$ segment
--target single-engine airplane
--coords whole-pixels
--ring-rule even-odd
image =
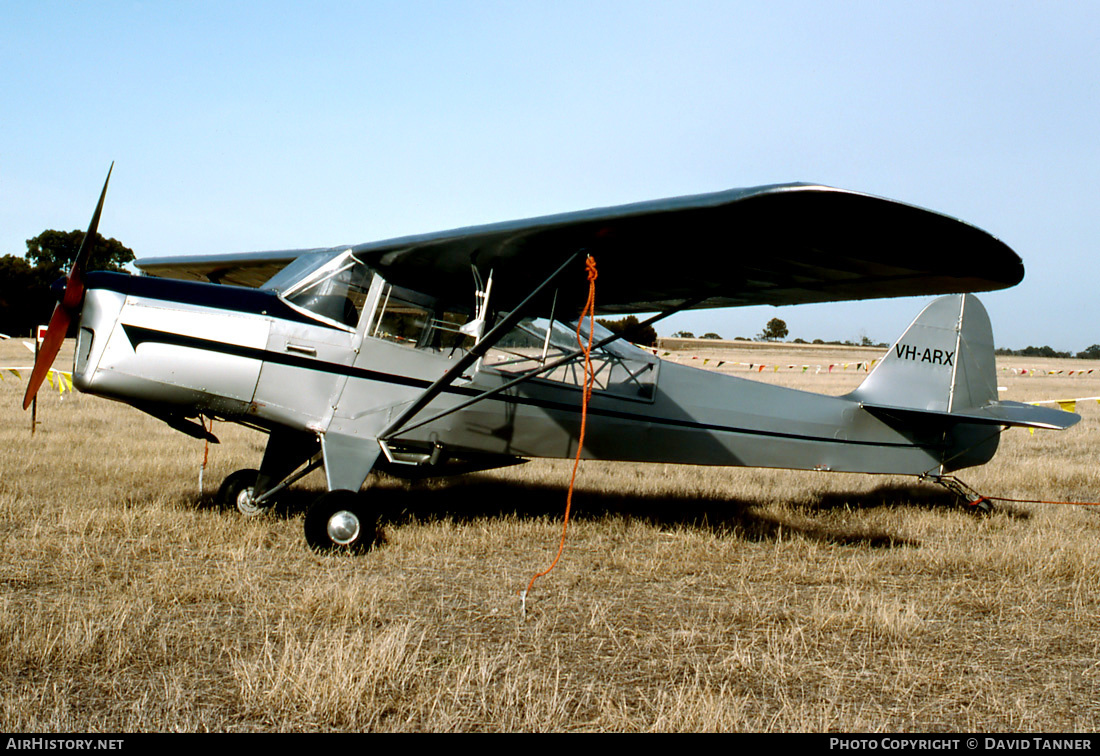
[[[369,496],[357,495],[373,468],[431,474],[499,467],[534,457],[572,457],[576,452],[583,394],[582,355],[574,330],[586,295],[585,257],[598,261],[597,314],[654,314],[642,326],[684,309],[792,304],[920,295],[946,295],[928,305],[857,389],[840,398],[798,391],[663,361],[590,320],[579,324],[583,339],[592,338],[593,375],[583,456],[594,459],[900,474],[943,479],[949,472],[991,460],[1004,426],[1064,429],[1080,419],[1070,412],[999,400],[989,316],[972,292],[1008,288],[1023,279],[1023,262],[1007,245],[980,229],[935,212],[851,191],[801,183],[732,190],[330,248],[244,254],[140,259],[142,275],[85,271],[110,177],[109,171],[85,241],[68,275],[25,397],[26,407],[40,386],[72,321],[79,319],[72,380],[79,390],[127,403],[196,438],[215,440],[202,424],[203,416],[240,423],[269,433],[259,469],[235,471],[221,485],[217,499],[250,515],[266,511],[288,485],[322,466],[328,486],[305,517],[305,538],[314,549],[358,551],[371,547],[376,533]]]

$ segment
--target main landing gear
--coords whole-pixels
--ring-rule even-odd
[[[243,469],[230,474],[223,482],[215,496],[215,504],[222,509],[231,509],[235,508],[243,515],[247,517],[255,517],[268,511],[274,504],[273,497],[257,503],[254,497],[258,475],[258,471],[254,469]]]
[[[324,467],[329,491],[321,495],[308,510],[305,521],[305,536],[310,547],[317,552],[364,553],[383,540],[378,511],[368,506],[357,493],[381,452],[378,444],[368,439],[329,433],[321,437],[308,433],[277,429],[271,432],[259,470],[247,469],[236,471],[226,478],[216,495],[216,504],[225,509],[235,509],[250,518],[269,511],[286,488],[315,470]]]
[[[379,514],[369,507],[357,493],[347,490],[336,490],[321,494],[307,511],[304,528],[308,545],[316,552],[359,554],[364,553],[383,540]],[[215,497],[216,505],[225,510],[235,509],[246,517],[254,517],[268,512],[276,501],[272,497],[257,502],[254,496],[258,472],[253,469],[241,469],[226,477]]]
[[[348,490],[334,490],[321,495],[313,504],[307,512],[304,529],[307,542],[312,549],[319,552],[360,554],[368,551],[383,539],[378,513],[373,511],[356,492]]]

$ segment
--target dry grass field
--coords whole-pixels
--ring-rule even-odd
[[[306,549],[302,534],[303,512],[322,485],[318,472],[301,482],[273,514],[252,520],[211,508],[212,494],[226,473],[258,464],[265,438],[251,430],[218,424],[202,493],[197,486],[204,446],[131,408],[88,396],[41,392],[37,434],[19,406],[25,382],[8,375],[0,385],[0,731],[549,731],[1085,731],[1100,727],[1100,507],[1001,503],[991,516],[968,512],[935,487],[908,478],[610,463],[583,463],[567,550],[559,568],[537,583],[522,618],[518,593],[556,550],[570,462],[538,461],[502,471],[414,483],[375,479],[368,494],[392,514],[383,546],[362,557],[317,556]],[[1080,403],[1083,422],[1064,433],[1007,431],[995,462],[960,475],[984,494],[1014,498],[1089,501],[1100,499],[1097,471],[1100,404]],[[868,353],[787,348],[743,353],[718,345],[705,353],[748,377],[745,363],[812,365],[863,361]],[[1003,371],[1004,399],[1033,400],[1100,395],[1100,375],[1031,377]],[[827,393],[844,393],[863,377],[853,369],[818,372],[812,368],[756,371],[756,378]],[[1100,364],[1009,359],[1001,367],[1098,368]],[[0,342],[0,365],[28,364],[25,348]],[[698,351],[669,355],[680,362],[705,355]]]

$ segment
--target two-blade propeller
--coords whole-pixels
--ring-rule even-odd
[[[23,401],[24,411],[29,407],[53,364],[73,319],[78,316],[83,299],[85,287],[85,269],[95,243],[100,216],[113,166],[112,162],[90,225],[67,276],[63,295],[53,311],[43,343],[39,350]]]

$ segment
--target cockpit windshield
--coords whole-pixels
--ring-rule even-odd
[[[297,259],[261,287],[273,291],[287,303],[311,315],[353,331],[365,304],[374,272],[348,250],[341,253],[313,255]]]

